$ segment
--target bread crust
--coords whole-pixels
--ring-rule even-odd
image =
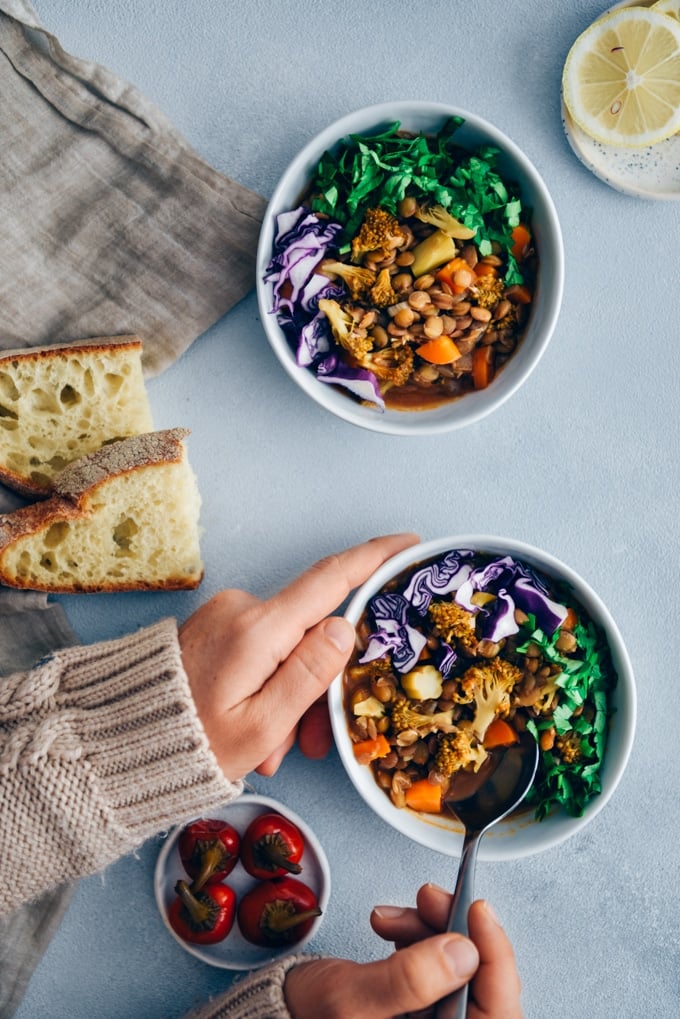
[[[142,342],[139,336],[131,333],[118,336],[110,337],[99,337],[77,340],[55,344],[5,350],[0,351],[0,371],[4,362],[18,360],[31,361],[52,358],[62,352],[69,354],[74,354],[79,352],[108,351],[113,347],[118,347],[131,350],[142,350]]]
[[[162,580],[126,582],[77,583],[61,584],[56,580],[48,585],[27,584],[8,570],[6,560],[8,550],[22,539],[46,534],[52,525],[64,522],[86,520],[92,516],[86,505],[100,488],[104,487],[112,478],[154,467],[181,463],[186,455],[184,440],[190,433],[185,427],[141,434],[114,442],[68,465],[56,479],[54,494],[47,499],[0,516],[0,581],[6,586],[59,593],[100,593],[139,590],[177,590],[198,588],[203,578],[203,569],[195,576],[181,575],[167,577]]]
[[[64,497],[78,504],[86,493],[90,493],[109,480],[112,475],[125,473],[153,465],[182,462],[184,455],[183,440],[190,434],[187,428],[174,428],[135,436],[113,442],[70,464],[58,475],[54,487],[55,495]]]

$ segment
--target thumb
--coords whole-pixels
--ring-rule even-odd
[[[400,950],[381,961],[361,964],[338,960],[325,960],[294,967],[286,977],[286,995],[291,1013],[297,1019],[311,1019],[321,1014],[350,1016],[354,1019],[392,1019],[405,1013],[420,1011],[461,987],[474,975],[479,962],[477,950],[471,941],[457,934],[444,934],[431,937]]]
[[[461,987],[472,978],[479,964],[479,956],[474,943],[459,935],[444,934],[432,937],[400,950],[384,960],[361,967],[359,978],[353,989],[357,996],[357,1004],[362,1003],[367,1015],[391,1017],[407,1012],[421,1010]]]
[[[343,668],[349,658],[355,642],[355,629],[344,617],[330,616],[309,629],[257,695],[265,717],[275,718],[283,741],[297,726],[302,716],[327,690],[331,683]]]

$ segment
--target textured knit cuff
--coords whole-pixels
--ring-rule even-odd
[[[99,870],[140,845],[148,837],[236,798],[243,786],[225,779],[198,718],[182,663],[175,621],[165,620],[121,639],[59,651],[28,671],[4,678],[0,691],[0,786],[5,834],[1,837],[0,886],[4,896],[0,912],[56,885]]]
[[[175,620],[164,620],[130,636],[90,647],[78,647],[60,653],[59,668],[61,683],[58,700],[66,718],[77,712],[77,727],[85,759],[107,807],[135,844],[171,825],[234,799],[242,790],[242,784],[228,781],[219,767],[197,715],[182,663]]]
[[[294,966],[312,961],[322,957],[309,955],[294,955],[286,958],[265,968],[256,971],[241,980],[237,980],[229,991],[185,1016],[185,1019],[291,1019],[285,998],[284,987],[287,973]]]

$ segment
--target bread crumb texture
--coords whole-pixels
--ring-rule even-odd
[[[0,517],[0,580],[9,586],[55,592],[90,592],[196,588],[204,575],[199,542],[200,493],[183,441],[188,432],[182,428],[134,436],[108,445],[67,467],[56,480],[55,494],[46,500]]]
[[[51,492],[55,477],[72,461],[101,447],[105,442],[151,431],[154,425],[144,382],[141,358],[142,343],[136,336],[83,341],[79,343],[6,352],[0,356],[0,480],[25,495],[43,497]]]

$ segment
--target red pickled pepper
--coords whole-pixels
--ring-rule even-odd
[[[242,897],[238,907],[238,925],[245,939],[254,944],[266,947],[296,943],[307,935],[316,917],[322,914],[315,894],[307,885],[295,878],[284,877],[278,879],[261,881]]]
[[[178,841],[178,851],[185,870],[192,878],[192,889],[197,892],[210,880],[220,880],[231,873],[239,859],[240,837],[235,828],[225,821],[218,819],[199,819],[187,825],[183,830]]]
[[[224,940],[229,933],[234,923],[236,912],[236,894],[229,886],[220,882],[209,882],[199,891],[192,890],[185,881],[179,880],[175,886],[176,897],[171,904],[168,911],[168,920],[174,931],[186,942],[198,944],[214,944]]]
[[[304,840],[301,832],[294,823],[276,812],[268,812],[260,815],[251,822],[243,836],[241,847],[241,861],[248,874],[262,880],[284,876],[286,873],[299,874],[302,868],[299,862],[304,850]]]

